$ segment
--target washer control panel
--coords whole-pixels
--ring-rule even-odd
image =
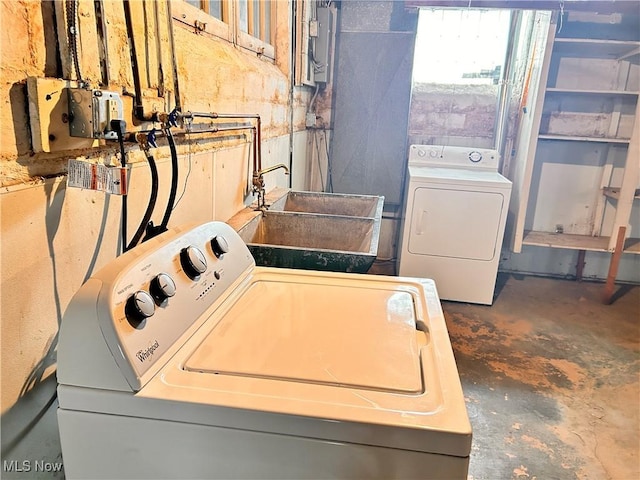
[[[428,166],[448,168],[458,168],[490,170],[497,171],[499,164],[500,156],[496,150],[479,148],[436,145],[411,145],[409,151],[409,165],[416,166]]]
[[[163,354],[171,350],[178,339],[191,328],[195,328],[208,316],[216,301],[231,291],[235,282],[246,275],[255,262],[244,242],[230,226],[221,222],[211,222],[199,226],[173,230],[142,244],[113,261],[93,277],[104,282],[98,302],[98,318],[103,335],[113,355],[129,383],[134,389],[141,387],[143,375],[150,370]]]

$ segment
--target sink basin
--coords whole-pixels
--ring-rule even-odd
[[[376,258],[380,229],[380,220],[373,217],[349,216],[330,214],[301,213],[269,210],[255,217],[237,231],[250,249],[257,265],[317,270],[364,273],[368,271]]]
[[[384,197],[361,195],[341,194],[275,189],[267,194],[268,210],[261,212],[249,207],[239,212],[229,220],[229,224],[238,232],[249,248],[257,264],[263,266],[344,272],[366,273],[376,259],[381,226]]]
[[[300,191],[290,191],[270,205],[269,211],[282,211],[336,215],[350,216],[355,217],[381,217],[384,199],[384,197],[361,195],[327,193]]]

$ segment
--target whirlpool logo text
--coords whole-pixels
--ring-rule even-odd
[[[151,345],[151,346],[143,350],[139,350],[136,354],[137,358],[142,362],[146,361],[147,360],[154,354],[155,350],[159,348],[159,344],[157,340]]]

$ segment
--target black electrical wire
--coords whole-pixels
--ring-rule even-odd
[[[69,40],[69,48],[74,65],[76,78],[80,85],[83,86],[84,82],[81,74],[78,51],[78,42],[77,1],[79,0],[66,0],[67,32]]]
[[[192,166],[191,143],[190,134],[187,139],[188,149],[188,169],[185,177],[184,184],[182,191],[172,208],[172,210],[176,208],[180,202],[186,192],[189,178],[191,174],[192,170]],[[189,134],[188,130],[186,134]]]
[[[165,130],[171,154],[171,162],[172,174],[170,192],[169,197],[163,218],[160,227],[162,231],[166,231],[167,227],[173,208],[176,199],[178,186],[178,171],[179,169],[178,158],[175,141],[170,129],[171,128],[166,128]]]
[[[159,186],[159,178],[157,166],[154,157],[145,151],[145,154],[149,165],[151,176],[151,189],[149,201],[147,207],[142,219],[131,241],[127,247],[127,250],[129,250],[137,245],[140,241],[145,232],[145,230],[151,219],[156,204]]]
[[[126,156],[124,144],[124,131],[126,128],[126,124],[124,121],[116,120],[111,120],[111,126],[117,133],[121,156],[121,163],[123,167],[126,167]],[[128,213],[127,200],[127,193],[125,192],[122,196],[121,230],[122,248],[123,253],[129,249],[127,243],[127,217]]]

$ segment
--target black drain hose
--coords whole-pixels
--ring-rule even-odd
[[[131,241],[127,247],[128,250],[136,246],[141,240],[150,221],[156,204],[159,186],[159,178],[157,166],[154,157],[145,150],[145,155],[149,164],[151,176],[151,190],[148,205],[143,217]]]
[[[167,137],[171,155],[171,164],[172,174],[170,194],[164,216],[160,227],[165,231],[167,230],[167,226],[172,212],[177,195],[178,183],[178,170],[179,168],[177,151],[175,141],[170,129],[171,128],[165,128],[165,134]]]
[[[170,127],[166,127],[162,129],[167,138],[171,156],[171,183],[169,196],[162,221],[159,226],[154,226],[152,222],[149,222],[146,229],[146,234],[143,242],[158,235],[167,231],[168,229],[168,223],[176,200],[178,187],[178,172],[179,168],[177,151],[174,137],[171,132]]]

